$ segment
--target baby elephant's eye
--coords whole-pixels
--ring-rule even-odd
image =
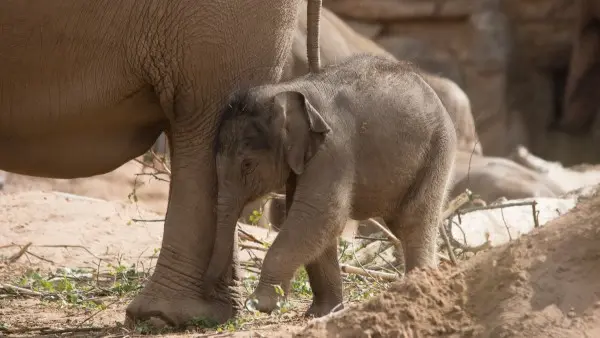
[[[242,172],[245,174],[249,174],[253,172],[256,166],[256,163],[253,161],[248,159],[244,159],[242,162],[241,167],[242,165]]]

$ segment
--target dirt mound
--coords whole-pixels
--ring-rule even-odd
[[[600,337],[600,195],[580,205],[567,214],[509,244],[484,253],[456,268],[442,267],[436,271],[416,271],[402,281],[392,286],[387,293],[366,303],[339,313],[326,320],[316,320],[299,333],[297,337],[425,337],[429,336],[462,337]]]

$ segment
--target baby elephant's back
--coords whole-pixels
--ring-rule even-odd
[[[404,157],[407,152],[418,157],[430,147],[433,138],[444,137],[456,138],[452,121],[434,90],[426,83],[420,75],[407,64],[381,57],[367,56],[351,57],[340,66],[352,71],[344,82],[353,86],[343,86],[348,89],[338,92],[345,97],[337,102],[346,101],[340,106],[347,111],[340,114],[354,114],[356,133],[361,144],[360,149],[370,153],[382,150],[391,156],[392,152]],[[396,149],[390,151],[384,148]]]
[[[437,153],[455,150],[456,133],[451,120],[441,102],[429,85],[415,72],[398,62],[376,57],[369,56],[362,59],[349,60],[345,67],[351,74],[345,78],[343,89],[338,92],[346,103],[340,114],[351,114],[354,118],[353,152],[356,156],[357,174],[359,180],[370,181],[370,187],[358,184],[364,191],[379,190],[381,194],[378,198],[393,198],[396,193],[407,190],[418,174]],[[386,196],[385,190],[389,192],[390,196]],[[371,196],[367,193],[361,196]]]

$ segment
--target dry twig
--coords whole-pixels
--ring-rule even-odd
[[[471,199],[472,193],[470,190],[466,189],[466,190],[451,201],[446,209],[442,214],[442,220],[446,219],[458,211],[464,204],[468,203]]]
[[[453,250],[452,246],[450,242],[449,236],[443,223],[442,221],[439,228],[439,229],[442,235],[444,241],[446,245],[448,253],[450,260],[453,264],[453,265],[457,265],[458,264],[455,256]],[[448,223],[452,223],[452,217],[451,216]]]
[[[32,332],[38,331],[42,334],[47,335],[52,335],[66,333],[77,333],[101,331],[107,329],[106,327],[89,327],[81,328],[77,327],[73,328],[53,329],[49,327],[26,327],[28,328],[10,329],[0,328],[0,332],[4,332],[6,334],[16,334]]]
[[[23,246],[17,253],[9,257],[8,260],[9,263],[13,263],[17,261],[18,259],[24,255],[27,250],[32,244],[32,242],[29,242]]]
[[[17,292],[25,295],[39,297],[44,296],[44,294],[39,292],[20,287],[8,284],[0,284],[0,289],[3,289],[9,291]]]
[[[265,252],[269,249],[263,246],[260,246],[248,244],[240,243],[239,245],[240,249],[256,250]]]
[[[401,243],[399,239],[386,227],[372,218],[370,218],[366,221],[374,225],[381,230],[384,234],[388,236],[392,242],[396,245],[401,245]]]
[[[341,263],[340,268],[342,272],[353,274],[364,276],[376,277],[388,281],[395,281],[399,279],[399,275],[388,273],[360,268],[348,265],[342,264]]]
[[[97,259],[101,259],[93,253],[86,247],[81,245],[68,245],[59,244],[55,245],[32,245],[35,247],[55,248],[77,248],[82,249],[88,253],[92,256]]]

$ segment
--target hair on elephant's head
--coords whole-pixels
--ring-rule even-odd
[[[231,96],[221,117],[215,146],[218,189],[217,216],[217,232],[212,256],[205,277],[206,292],[212,292],[212,287],[225,272],[232,250],[237,220],[245,204],[278,189],[284,185],[292,172],[297,175],[302,174],[308,162],[314,155],[331,129],[311,102],[309,97],[299,90],[282,90],[276,86],[265,86],[235,93]]]

